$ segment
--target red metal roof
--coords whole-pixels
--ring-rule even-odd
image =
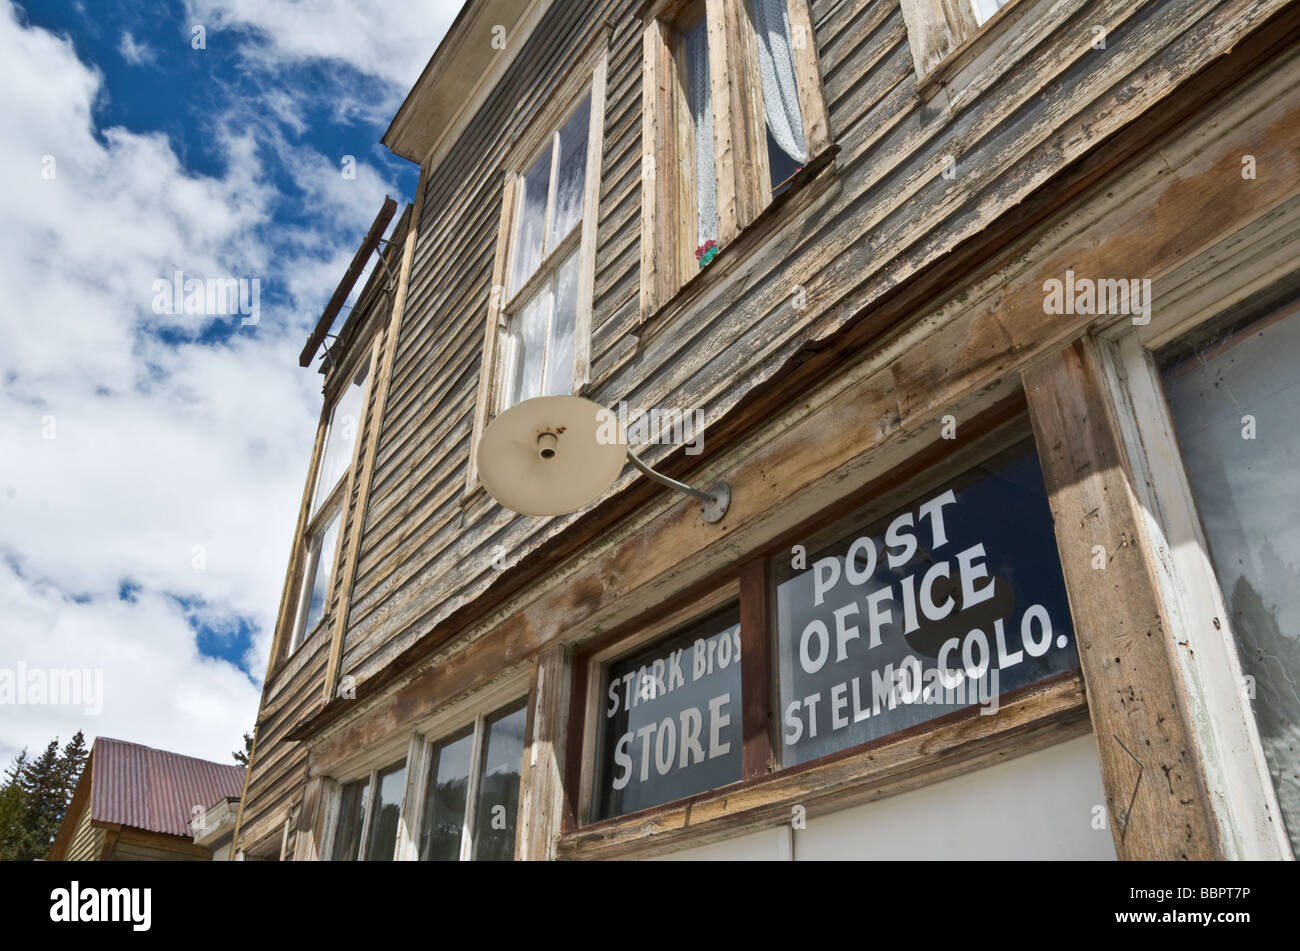
[[[190,824],[196,806],[205,809],[225,798],[240,798],[244,784],[245,768],[235,765],[226,765],[99,736],[93,744],[90,763],[92,785],[91,796],[91,816],[93,820],[117,823],[139,829],[188,837],[192,836]]]

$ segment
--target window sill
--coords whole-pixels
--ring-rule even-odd
[[[680,316],[692,307],[717,283],[750,258],[753,252],[800,209],[804,207],[838,181],[833,161],[840,150],[838,145],[832,145],[810,160],[807,165],[792,177],[785,188],[729,245],[723,246],[711,262],[689,278],[673,296],[653,313],[643,317],[635,333],[638,339],[638,350],[642,349],[657,337]]]
[[[1091,728],[1081,672],[1076,670],[1002,698],[997,715],[982,716],[978,707],[969,708],[854,749],[783,770],[767,777],[739,782],[694,797],[570,830],[560,837],[556,857],[575,860],[646,857],[727,839],[791,821],[793,807],[804,807],[810,815],[823,814],[915,789],[1083,735]]]

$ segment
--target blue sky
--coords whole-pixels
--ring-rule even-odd
[[[338,0],[0,0],[0,99],[7,104],[0,116],[0,278],[9,290],[0,311],[0,575],[0,670],[102,670],[103,712],[91,716],[76,705],[24,704],[0,717],[0,758],[83,729],[224,761],[253,721],[320,404],[320,377],[297,366],[296,355],[386,194],[410,202],[418,170],[379,145],[382,132],[459,9],[457,0],[422,0],[384,5]],[[158,309],[155,283],[175,274],[258,283],[256,321],[229,314],[170,314]],[[355,177],[342,173],[346,156],[355,158]]]

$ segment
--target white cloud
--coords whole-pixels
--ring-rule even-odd
[[[116,128],[96,130],[93,117],[103,78],[63,39],[20,23],[9,0],[0,0],[0,98],[8,104],[0,114],[0,283],[6,288],[0,316],[0,668],[98,668],[104,670],[104,713],[87,718],[78,707],[30,706],[0,712],[0,758],[79,729],[224,761],[254,720],[259,690],[236,666],[201,655],[181,600],[201,602],[203,619],[218,625],[246,617],[261,629],[246,664],[257,678],[263,672],[320,404],[319,376],[297,368],[296,356],[309,326],[356,248],[336,233],[362,234],[391,186],[363,163],[356,181],[343,181],[334,159],[284,141],[253,105],[217,139],[225,161],[220,178],[188,173],[166,137]],[[264,290],[261,325],[214,344],[191,339],[219,317],[155,316],[152,284],[178,268],[193,276],[256,278],[287,295],[287,306],[269,308]],[[269,155],[289,164],[319,214],[324,233],[275,221],[280,197],[260,164]],[[126,581],[140,588],[131,600],[117,596]],[[194,568],[196,545],[203,547],[205,571]],[[176,331],[181,341],[159,339],[159,330]]]
[[[285,64],[321,58],[346,63],[367,75],[376,76],[392,84],[402,96],[412,87],[463,4],[458,0],[404,0],[394,3],[360,3],[350,0],[186,0],[189,21],[206,26],[210,35],[213,29],[249,29],[267,42],[272,61]]]
[[[156,61],[157,53],[145,43],[137,42],[129,31],[123,31],[119,42],[118,51],[127,62],[134,66],[149,65]]]

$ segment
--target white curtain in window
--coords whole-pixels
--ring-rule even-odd
[[[698,246],[717,236],[716,177],[714,149],[714,131],[706,24],[702,19],[698,26],[690,31],[685,38],[689,85],[688,94],[690,111],[695,128],[698,236]]]
[[[751,7],[758,40],[760,67],[767,125],[777,145],[797,162],[806,163],[808,158],[794,66],[787,0],[751,0]]]

